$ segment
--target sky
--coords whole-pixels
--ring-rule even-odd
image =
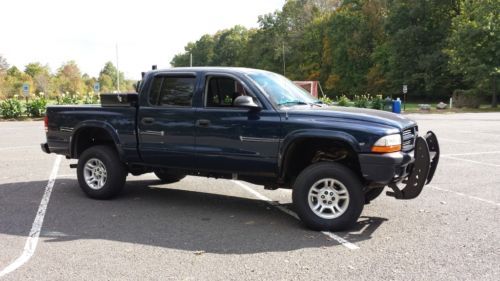
[[[119,1],[109,0],[8,0],[1,3],[0,28],[0,52],[10,65],[14,65],[21,69],[29,62],[38,62],[48,65],[54,73],[65,61],[75,60],[83,73],[93,76],[97,76],[107,60],[116,64],[116,46],[118,46],[119,67],[127,79],[139,79],[141,71],[148,71],[154,63],[160,68],[168,68],[174,55],[183,51],[186,44],[191,41],[195,41],[204,34],[212,34],[219,30],[229,28],[237,24],[247,27],[258,27],[258,16],[269,13],[281,8],[286,0],[213,0],[209,1],[197,0],[147,0],[135,1],[125,0]]]

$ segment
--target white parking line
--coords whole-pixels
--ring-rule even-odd
[[[442,155],[443,158],[453,159],[454,160],[467,162],[481,165],[486,166],[496,167],[500,167],[500,165],[497,164],[487,163],[482,162],[473,160],[465,159],[452,156],[446,155]]]
[[[53,166],[51,173],[42,198],[34,221],[30,232],[25,244],[22,254],[16,260],[1,271],[0,272],[0,278],[12,272],[20,267],[28,261],[33,255],[36,249],[38,242],[41,229],[43,224],[44,218],[49,201],[57,175],[62,157],[63,156],[58,155],[56,159]]]
[[[454,156],[464,156],[475,155],[492,154],[500,154],[500,151],[489,151],[487,152],[474,152],[466,153],[448,154],[442,154],[441,156],[445,157]]]
[[[8,147],[0,147],[0,151],[5,150],[21,149],[30,148],[39,148],[39,145],[35,144],[35,145],[26,146],[22,146]]]
[[[253,194],[257,198],[267,202],[273,206],[277,208],[283,212],[299,220],[301,220],[296,213],[280,205],[276,202],[256,191],[252,188],[241,182],[240,181],[232,180],[232,182],[238,185],[249,192]],[[354,250],[359,249],[359,247],[343,238],[331,232],[326,231],[322,231],[323,234],[327,236],[349,249]]]
[[[432,185],[428,185],[428,187],[441,191],[446,192],[452,193],[457,195],[466,197],[472,199],[497,206],[500,206],[500,203],[495,202],[490,200],[485,199],[474,196],[469,195],[459,192],[457,192],[450,190],[442,188]]]

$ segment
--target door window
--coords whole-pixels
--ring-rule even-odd
[[[209,77],[206,87],[205,96],[206,97],[205,102],[206,107],[234,107],[234,100],[239,96],[251,96],[256,100],[254,97],[247,92],[242,84],[236,80],[228,77]]]
[[[194,93],[195,85],[195,77],[180,77],[160,76],[154,78],[150,93],[149,100],[150,104],[156,106],[188,107],[192,106],[192,98]]]

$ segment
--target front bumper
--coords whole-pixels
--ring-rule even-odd
[[[436,136],[433,132],[429,131],[425,136],[417,138],[415,142],[415,149],[409,153],[399,152],[384,154],[364,154],[359,156],[362,175],[368,181],[380,184],[388,185],[393,191],[386,194],[397,199],[412,199],[417,197],[421,192],[424,186],[430,183],[433,177],[438,164],[440,151],[438,141]]]

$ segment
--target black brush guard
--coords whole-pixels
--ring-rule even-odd
[[[402,180],[389,184],[389,186],[393,191],[388,191],[386,195],[394,197],[397,199],[412,199],[418,197],[424,186],[430,183],[433,177],[437,167],[440,153],[439,144],[436,135],[430,130],[425,136],[417,138],[415,143],[414,158],[414,162],[408,167],[409,172]]]

